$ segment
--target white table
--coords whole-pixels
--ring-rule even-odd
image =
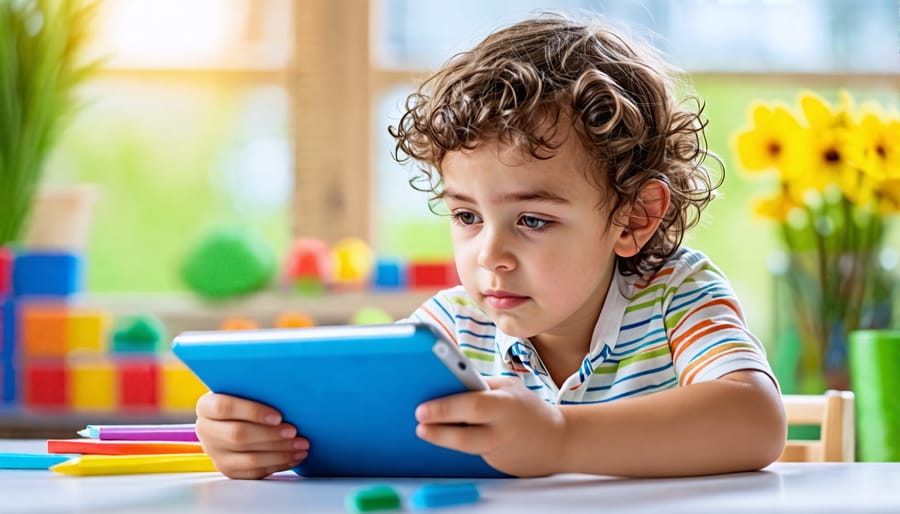
[[[604,512],[608,513],[659,512],[723,513],[816,512],[852,513],[861,512],[900,512],[900,463],[837,464],[775,464],[760,472],[678,479],[628,479],[579,475],[565,475],[536,479],[475,480],[483,497],[479,503],[454,509],[439,509],[435,513],[513,513]],[[96,477],[78,477],[59,475],[49,471],[20,471],[0,470],[0,512],[30,513],[45,512],[188,513],[344,513],[344,496],[358,489],[377,484],[392,485],[407,499],[421,485],[436,482],[431,479],[302,479],[290,473],[282,473],[261,481],[230,480],[216,473],[167,474]],[[45,441],[0,440],[0,451],[39,452],[45,449]]]

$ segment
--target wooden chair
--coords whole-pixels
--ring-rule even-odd
[[[851,462],[855,460],[855,432],[854,395],[851,391],[828,390],[824,395],[784,395],[783,398],[788,425],[817,425],[821,427],[820,439],[810,441],[788,440],[779,462]]]

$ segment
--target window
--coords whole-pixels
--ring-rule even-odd
[[[135,0],[107,0],[99,4],[90,56],[104,58],[103,68],[83,90],[85,107],[65,133],[48,167],[47,181],[96,183],[101,191],[95,208],[88,264],[89,290],[97,292],[128,291],[167,291],[183,289],[177,272],[189,247],[207,228],[217,224],[241,224],[263,231],[276,248],[284,248],[289,235],[290,198],[294,180],[290,132],[290,102],[287,86],[292,43],[291,0],[238,1],[196,0],[162,0],[151,3]]]

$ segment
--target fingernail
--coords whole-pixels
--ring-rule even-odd
[[[415,411],[415,415],[416,419],[420,420],[424,420],[427,418],[428,414],[428,407],[425,405],[421,405],[417,407]]]
[[[309,448],[309,444],[308,440],[304,439],[299,439],[294,441],[293,446],[295,449],[302,450],[308,450]]]
[[[280,434],[283,438],[287,439],[291,439],[292,438],[296,435],[295,432],[294,428],[290,427],[286,427],[280,430]]]
[[[266,424],[273,425],[278,425],[281,421],[280,416],[276,414],[269,414],[265,416],[264,420]]]

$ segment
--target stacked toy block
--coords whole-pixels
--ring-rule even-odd
[[[347,238],[340,240],[330,247],[323,240],[302,238],[295,241],[287,253],[283,273],[283,281],[305,294],[322,294],[329,290],[336,291],[359,290],[369,286],[376,290],[383,291],[414,289],[443,289],[458,285],[459,281],[454,262],[450,260],[416,261],[406,262],[401,260],[375,256],[366,244],[359,239]]]
[[[182,363],[169,353],[161,323],[152,316],[139,315],[120,318],[113,324],[112,316],[103,310],[80,307],[74,297],[82,290],[83,261],[79,255],[57,252],[13,252],[0,248],[0,334],[0,354],[2,358],[0,381],[3,403],[32,411],[60,413],[72,412],[138,413],[145,414],[191,412],[198,397],[207,390]]]

